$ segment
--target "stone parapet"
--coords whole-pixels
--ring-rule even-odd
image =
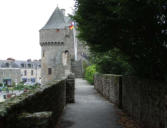
[[[164,83],[160,81],[151,80],[145,79],[141,79],[136,77],[128,76],[120,76],[114,75],[96,74],[94,78],[95,89],[99,92],[110,101],[116,104],[132,117],[141,124],[143,128],[167,128],[167,83]]]
[[[100,93],[106,98],[112,102],[120,106],[122,104],[119,101],[120,97],[121,99],[121,94],[119,92],[121,91],[119,91],[122,86],[120,83],[121,77],[120,75],[104,74],[96,74],[94,77],[94,86],[96,90]]]
[[[75,78],[74,74],[70,75],[69,75],[66,82],[66,103],[74,103],[75,101],[75,79],[73,78]]]
[[[40,87],[34,90],[28,92],[16,97],[9,99],[2,103],[0,103],[0,128],[19,128],[20,125],[18,124],[20,121],[20,115],[22,115],[22,113],[29,113],[33,115],[35,113],[52,112],[52,120],[50,128],[54,127],[54,126],[58,120],[66,104],[66,101],[71,102],[75,101],[74,100],[74,84],[75,86],[74,78],[69,78],[71,79],[66,79],[58,81],[55,81],[48,84]],[[28,119],[26,118],[24,117],[24,119]],[[67,88],[67,92],[66,90]]]
[[[167,83],[162,83],[164,82],[159,81],[144,79],[140,79],[135,77],[125,76],[122,80],[123,85],[122,88],[122,106],[124,111],[126,112],[136,120],[140,122],[143,126],[143,127],[150,128],[165,128],[167,127],[165,123],[167,119],[166,116],[167,116],[165,104],[167,99],[165,99],[167,92]]]

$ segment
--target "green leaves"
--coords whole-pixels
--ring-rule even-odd
[[[95,83],[94,82],[94,75],[96,72],[96,65],[90,65],[92,66],[88,66],[86,69],[85,75],[85,79],[91,84]]]

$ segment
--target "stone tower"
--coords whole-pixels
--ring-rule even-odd
[[[74,57],[74,50],[73,31],[69,29],[69,25],[70,26],[72,22],[70,18],[66,16],[65,15],[65,11],[64,9],[60,9],[57,7],[46,24],[40,31],[40,42],[42,54],[41,53],[42,66],[41,75],[42,79],[41,80],[42,84],[44,84],[52,81],[61,79],[70,73],[71,69],[71,59],[75,58]]]

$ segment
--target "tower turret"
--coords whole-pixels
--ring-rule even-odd
[[[64,9],[62,9],[62,10],[57,7],[46,24],[40,31],[40,42],[42,54],[41,56],[42,70],[41,74],[42,78],[42,84],[44,84],[54,80],[62,79],[64,77],[71,72],[71,59],[74,58],[74,53],[73,34],[72,30],[69,29],[69,27],[71,23],[71,21],[69,17],[65,16]]]

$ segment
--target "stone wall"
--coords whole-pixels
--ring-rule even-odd
[[[122,104],[118,101],[121,101],[119,100],[121,97],[120,91],[121,87],[121,83],[120,85],[121,80],[121,76],[119,75],[103,74],[96,74],[94,77],[94,85],[96,90],[100,93],[106,98],[112,102],[120,106]]]
[[[83,78],[83,72],[82,61],[81,60],[79,61],[72,61],[71,65],[71,69],[74,74],[75,74],[75,78]]]
[[[66,82],[66,103],[74,103],[75,101],[75,85],[74,87],[75,83],[75,76],[73,75],[69,75]]]
[[[140,123],[144,128],[167,128],[167,95],[167,83],[164,83],[157,81],[140,79],[135,77],[125,76],[122,77],[113,75],[100,75],[96,74],[94,79],[95,83],[95,87],[97,90],[99,92],[104,96],[110,100],[111,102],[115,103],[120,106],[123,110],[124,111],[134,119]]]
[[[141,80],[137,78],[133,77],[123,77],[123,79],[122,84],[123,82],[122,91],[122,101],[123,109],[131,116],[143,124],[146,128],[166,128],[167,126],[165,127],[165,120],[167,120],[165,117],[165,96],[167,93],[167,83],[163,83],[158,81],[148,80]]]
[[[74,93],[69,93],[72,87],[72,90],[74,90],[74,82],[68,82],[74,80],[71,76],[69,80],[69,78],[65,80],[57,81],[51,83],[47,85],[41,87],[32,91],[30,91],[21,95],[20,96],[9,99],[4,102],[0,104],[0,128],[20,128],[20,126],[19,122],[22,122],[19,118],[22,113],[31,113],[29,114],[44,112],[51,112],[52,114],[51,116],[50,128],[54,127],[54,126],[58,120],[63,110],[66,103],[66,98],[68,102],[69,97],[73,97],[74,99]],[[69,88],[68,86],[70,86],[70,90]],[[68,89],[67,91],[65,90]]]

